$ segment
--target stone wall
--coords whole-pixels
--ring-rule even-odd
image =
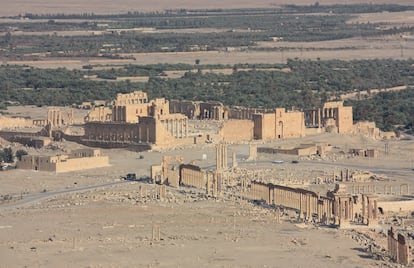
[[[338,133],[351,133],[353,130],[353,113],[352,115],[353,108],[349,106],[348,107],[344,106],[339,106],[337,109],[337,116],[336,120],[338,129]]]
[[[77,158],[69,159],[64,162],[60,162],[56,163],[56,171],[54,171],[58,173],[61,172],[66,172],[79,170],[96,168],[109,166],[109,160],[108,156],[100,156],[98,157],[89,157]]]
[[[411,212],[414,206],[414,200],[405,200],[397,201],[393,200],[395,201],[379,201],[378,203],[378,207],[380,207],[384,213],[391,212],[397,212],[395,213],[402,212]]]
[[[275,113],[269,113],[265,114],[254,114],[253,116],[254,128],[254,137],[255,139],[264,140],[270,140],[275,139]]]
[[[180,100],[170,100],[169,107],[170,113],[180,113],[185,115],[190,119],[198,119],[200,115],[200,108],[199,103],[194,101]]]
[[[85,122],[108,122],[112,120],[112,111],[110,108],[102,106],[98,106],[100,107],[95,107],[90,111],[88,113],[86,117],[84,118]]]
[[[21,128],[34,127],[33,122],[31,119],[21,118],[15,118],[3,116],[0,116],[0,129],[12,129]]]
[[[371,138],[378,139],[380,138],[380,130],[376,127],[375,122],[361,121],[362,122],[357,122],[354,124],[352,133],[356,134],[360,134]]]
[[[199,167],[194,165],[188,164],[184,164],[180,166],[180,184],[182,185],[194,187],[201,189],[206,189],[206,184],[207,182],[206,177],[206,173]]]
[[[277,108],[275,114],[275,138],[278,139],[284,138],[303,137],[305,132],[303,131],[305,130],[304,113],[300,111],[287,111],[282,108]]]
[[[5,131],[0,131],[0,137],[4,139],[9,141],[13,141],[14,137],[18,136],[23,137],[35,137],[39,136],[39,133],[37,132],[23,132]]]
[[[253,138],[253,133],[254,123],[250,120],[229,120],[223,122],[223,125],[218,134],[221,141],[228,142],[236,142],[251,141]]]
[[[22,160],[17,162],[17,168],[25,169],[29,169],[41,171],[46,171],[59,173],[60,172],[65,172],[72,171],[95,168],[109,166],[109,160],[108,156],[101,156],[99,150],[94,150],[86,149],[81,151],[75,151],[70,155],[46,156],[40,156],[28,155],[22,156]]]

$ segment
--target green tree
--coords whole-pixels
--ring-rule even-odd
[[[10,163],[13,162],[13,153],[11,148],[4,148],[2,152],[0,152],[0,160],[6,162],[6,163]]]
[[[22,156],[27,155],[28,155],[28,152],[22,149],[18,149],[20,150],[17,150],[15,154],[19,161],[21,161],[22,157]]]

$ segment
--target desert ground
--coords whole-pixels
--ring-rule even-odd
[[[66,14],[81,13],[109,14],[118,13],[125,13],[131,11],[149,11],[173,9],[178,9],[182,8],[191,9],[241,8],[265,8],[288,4],[309,5],[316,3],[312,0],[295,0],[291,1],[281,0],[272,1],[268,0],[250,1],[243,0],[243,1],[226,0],[222,1],[216,0],[212,1],[190,0],[177,0],[173,1],[161,0],[149,1],[137,0],[122,0],[114,2],[109,0],[99,1],[90,1],[70,0],[68,1],[56,0],[52,2],[45,0],[35,0],[31,1],[27,0],[17,1],[13,2],[1,0],[0,4],[2,8],[0,12],[0,16],[13,16],[26,13],[38,13],[42,14],[51,13],[68,13]],[[319,3],[323,5],[340,3],[343,4],[368,3],[373,1],[353,0],[346,0],[339,2],[336,0],[320,0]],[[408,5],[413,5],[412,0],[400,0],[396,1],[382,0],[378,0],[374,3],[383,4],[381,3]]]
[[[110,158],[110,167],[57,174],[18,169],[0,172],[0,196],[11,195],[13,200],[0,204],[0,267],[208,267],[394,267],[390,263],[376,259],[367,251],[370,243],[364,233],[380,236],[376,242],[386,247],[386,238],[370,230],[357,231],[322,227],[297,222],[294,215],[284,215],[281,222],[277,222],[274,210],[259,206],[231,194],[225,194],[217,199],[207,197],[201,190],[185,187],[179,189],[168,187],[165,200],[157,200],[156,189],[160,186],[141,181],[126,181],[119,178],[132,172],[144,178],[150,175],[150,166],[161,162],[163,155],[183,155],[185,162],[193,161],[203,167],[210,167],[215,165],[215,146],[210,144],[181,147],[166,151],[135,152],[122,149],[106,149],[102,152]],[[344,168],[370,172],[398,183],[411,183],[414,143],[411,138],[388,142],[389,155],[385,156],[385,142],[360,136],[324,134],[263,145],[290,147],[303,143],[326,142],[334,145],[334,153],[325,159],[299,158],[299,165],[290,162],[298,157],[280,154],[276,155],[259,154],[257,161],[246,161],[248,154],[248,144],[230,145],[229,156],[235,151],[238,161],[238,171],[251,170],[272,181],[281,178],[285,183],[296,184],[303,188],[316,188],[312,183],[317,176],[328,177]],[[342,152],[352,148],[377,148],[382,156],[377,159],[364,159],[344,156]],[[25,148],[41,154],[70,150],[81,146],[70,142],[56,142],[50,148],[36,149]],[[282,165],[271,163],[275,158],[285,160]],[[32,114],[40,114],[41,108],[32,107]],[[18,114],[22,110],[12,108],[11,113]],[[332,190],[333,184],[324,186]]]
[[[234,51],[228,52],[216,51],[194,52],[170,52],[148,53],[139,53],[125,54],[124,56],[134,56],[136,60],[121,60],[99,59],[48,59],[33,61],[3,61],[2,64],[18,64],[27,65],[39,68],[55,68],[64,67],[70,69],[80,69],[85,65],[89,64],[94,65],[104,65],[111,64],[115,65],[132,64],[136,64],[141,65],[163,63],[176,64],[181,63],[194,64],[195,60],[200,60],[201,64],[226,64],[230,65],[247,63],[252,64],[262,63],[267,64],[286,63],[288,59],[292,59],[296,58],[314,60],[329,60],[333,59],[344,60],[371,59],[385,59],[389,58],[405,60],[414,57],[414,41],[406,42],[398,40],[380,43],[376,39],[369,42],[363,40],[354,40],[353,47],[338,47],[338,43],[318,42],[313,43],[320,43],[311,45],[332,46],[332,49],[306,48],[307,44],[292,44],[285,42],[278,44],[280,46],[288,46],[295,45],[291,49],[276,51]],[[269,45],[261,43],[262,46]]]

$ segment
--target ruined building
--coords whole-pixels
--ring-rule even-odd
[[[70,154],[50,156],[34,155],[24,155],[21,160],[17,162],[17,168],[24,169],[29,169],[41,171],[46,171],[59,173],[60,172],[65,172],[86,169],[102,167],[108,166],[109,164],[108,156],[101,156],[100,150],[92,149],[80,149],[72,151]]]
[[[301,137],[305,135],[305,131],[304,116],[303,112],[295,110],[287,111],[283,108],[277,108],[274,112],[270,113],[261,114],[257,114],[253,115],[254,127],[254,139],[268,140],[297,137]]]
[[[108,122],[86,122],[85,129],[84,141],[90,142],[94,144],[123,143],[165,145],[177,142],[177,139],[185,139],[188,135],[188,118],[182,114],[169,114],[169,101],[162,98],[148,101],[146,93],[139,91],[126,94],[118,94],[112,109],[112,121]]]
[[[207,102],[185,101],[173,100],[170,104],[170,111],[185,114],[188,118],[193,119],[205,120],[205,119],[222,121],[233,120],[251,120],[254,124],[253,139],[265,140],[269,140],[298,137],[325,132],[338,133],[352,133],[354,128],[353,124],[352,107],[343,106],[342,101],[324,103],[322,107],[310,110],[303,111],[295,109],[287,110],[283,108],[268,109],[241,107],[228,107],[219,102]]]
[[[351,133],[353,130],[353,122],[352,107],[348,106],[343,106],[343,101],[336,101],[334,102],[328,102],[323,105],[322,108],[307,110],[304,112],[305,116],[305,124],[307,128],[325,128],[325,132],[340,133]]]

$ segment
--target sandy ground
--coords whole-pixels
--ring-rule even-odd
[[[192,199],[193,194],[187,192],[187,199],[173,191],[177,198],[174,202],[167,203],[153,202],[143,204],[139,203],[121,203],[108,198],[100,199],[106,192],[95,192],[75,197],[81,202],[74,202],[69,195],[21,210],[8,211],[0,210],[1,227],[0,232],[0,255],[3,267],[200,267],[375,267],[381,263],[370,258],[358,244],[334,229],[299,228],[291,223],[276,223],[273,215],[264,210],[249,204]],[[137,190],[139,184],[134,184],[124,188],[107,189],[112,193],[129,194]],[[152,241],[152,226],[160,226],[160,241]],[[154,239],[158,240],[157,228]]]
[[[12,1],[1,0],[0,4],[2,8],[0,11],[0,16],[8,16],[22,14],[27,12],[44,14],[47,13],[65,13],[69,14],[86,12],[91,13],[102,14],[125,13],[129,11],[148,11],[185,8],[190,9],[205,9],[228,8],[264,8],[287,4],[310,5],[316,2],[313,0],[292,0],[294,1],[280,0],[273,1],[267,0],[250,1],[244,0],[213,0],[209,1],[193,0],[173,0],[175,1],[161,0],[148,1],[140,0],[121,0],[117,1],[103,0],[99,1],[95,0],[85,2],[80,0],[56,0],[52,1],[46,0],[28,0]],[[361,0],[346,0],[342,1],[334,0],[322,0],[317,1],[322,5],[342,3],[341,4],[370,3],[373,1]],[[395,1],[385,0],[378,0],[374,2],[380,4],[382,3],[408,5],[414,4],[411,0],[399,0]]]
[[[366,252],[364,246],[357,243],[341,231],[292,223],[288,216],[280,223],[276,222],[274,213],[269,210],[227,197],[219,200],[207,199],[199,190],[192,188],[173,189],[167,186],[167,199],[163,202],[151,198],[157,186],[140,182],[130,182],[125,184],[78,193],[61,194],[21,207],[8,207],[0,204],[0,267],[222,267],[383,267],[385,263],[371,258]],[[110,157],[110,167],[57,174],[24,170],[13,170],[0,172],[0,195],[9,194],[15,196],[28,193],[48,192],[119,181],[120,176],[133,172],[140,177],[149,175],[150,165],[160,163],[163,155],[183,155],[186,163],[194,160],[200,166],[212,166],[215,161],[215,151],[213,143],[161,152],[135,152],[119,149],[103,150],[103,154]],[[377,159],[343,158],[323,160],[301,160],[299,164],[290,164],[292,156],[282,155],[271,156],[259,155],[258,164],[244,163],[242,159],[247,158],[248,145],[233,145],[229,147],[229,155],[236,151],[240,167],[261,170],[273,170],[274,176],[296,176],[328,174],[344,165],[351,166],[365,170],[386,170],[396,181],[410,181],[414,147],[414,140],[389,141],[389,155]],[[288,147],[302,143],[325,142],[332,144],[337,152],[353,148],[378,148],[383,156],[384,142],[358,136],[324,134],[300,139],[289,139],[265,145]],[[286,160],[284,164],[276,166],[270,162],[274,158]],[[80,145],[66,142],[59,148],[70,149]],[[152,227],[155,226],[155,242],[152,237]],[[157,239],[159,225],[161,241]],[[203,154],[207,156],[206,160],[201,159]]]
[[[194,64],[195,60],[200,60],[202,64],[227,64],[231,65],[247,63],[252,64],[261,64],[259,63],[270,64],[285,63],[290,59],[329,60],[335,59],[342,60],[371,59],[385,59],[389,58],[405,60],[410,58],[414,58],[414,42],[406,42],[402,50],[400,44],[395,43],[394,46],[384,49],[381,43],[377,43],[365,48],[349,48],[326,50],[306,50],[299,47],[286,51],[245,51],[222,52],[217,51],[197,52],[179,52],[175,53],[171,52],[165,53],[142,53],[124,54],[134,56],[137,60],[81,59],[50,59],[35,61],[3,61],[2,64],[8,64],[27,65],[39,68],[55,68],[64,67],[70,69],[79,69],[88,64],[134,64],[141,65],[163,63],[176,64],[181,63],[190,64]]]
[[[88,59],[64,58],[44,58],[34,61],[2,61],[2,64],[22,64],[40,68],[52,68],[65,67],[69,69],[80,69],[87,64],[97,65],[114,64],[112,65],[134,64],[141,65],[163,63],[177,64],[179,63],[194,64],[196,60],[200,60],[200,64],[227,64],[231,65],[248,63],[253,64],[265,63],[269,64],[286,63],[287,59],[331,60],[334,59],[345,60],[368,59],[386,59],[388,58],[406,60],[414,57],[414,36],[385,36],[383,37],[359,38],[354,38],[339,40],[315,42],[258,42],[256,48],[271,49],[275,49],[275,51],[258,51],[253,50],[239,51],[240,50],[226,52],[220,51],[180,52],[166,52],[121,54],[121,56],[133,56],[136,60],[122,60],[100,59],[92,58]]]

